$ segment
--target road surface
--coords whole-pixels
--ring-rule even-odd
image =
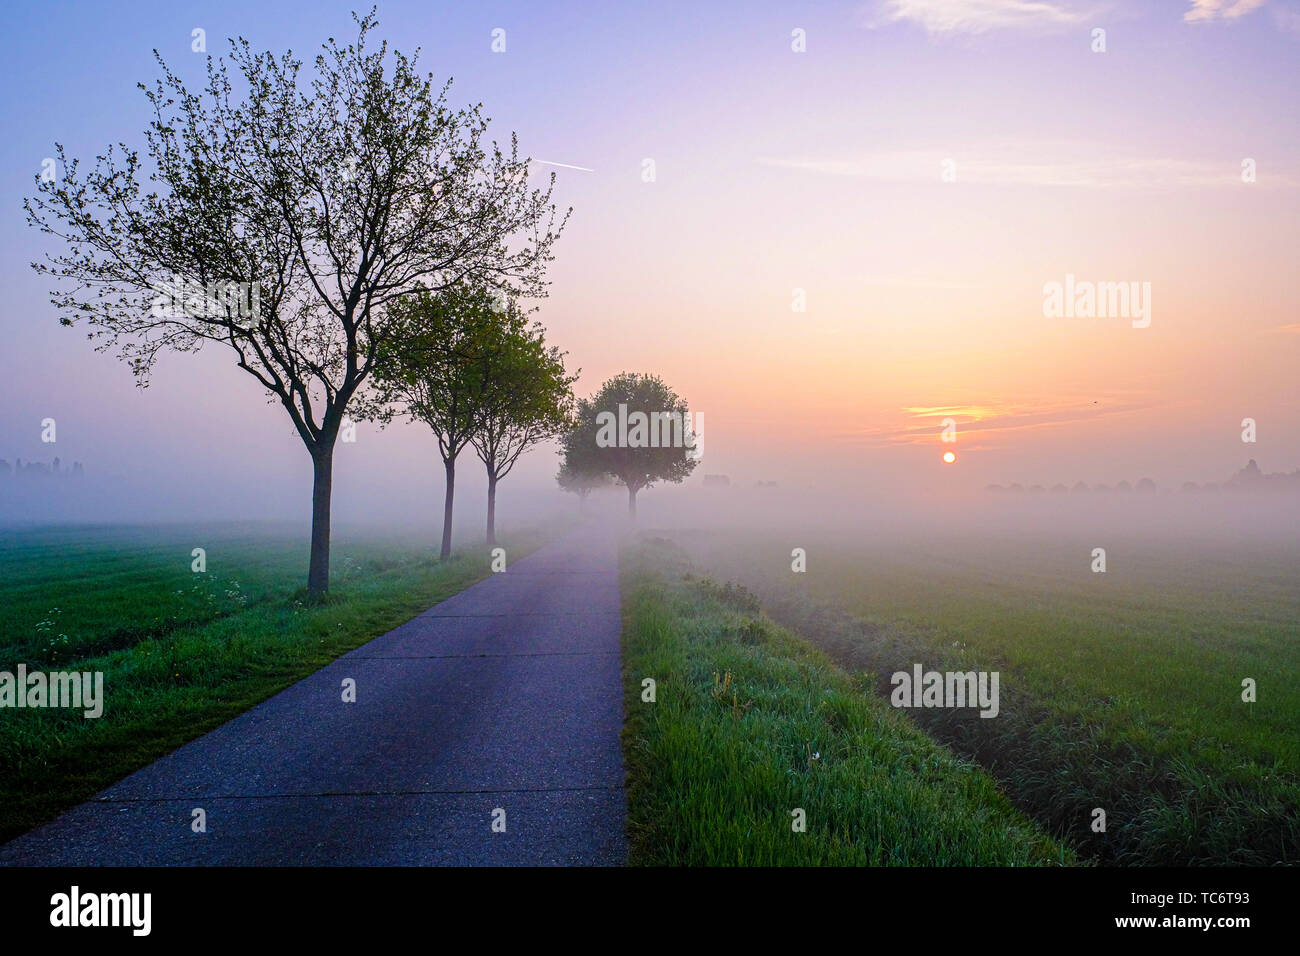
[[[608,533],[584,531],[550,544],[340,659],[247,712],[123,780],[42,827],[0,848],[0,865],[618,865],[626,859],[624,773],[619,738],[623,717],[619,646],[620,614],[616,543]],[[206,833],[193,832],[194,809],[206,814]],[[346,679],[355,680],[356,703],[342,701]]]

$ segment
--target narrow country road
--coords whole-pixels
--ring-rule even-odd
[[[620,865],[626,857],[624,773],[619,738],[623,717],[619,646],[620,608],[616,543],[609,533],[584,531],[549,545],[338,660],[229,722],[128,777],[52,822],[0,848],[0,865]],[[195,833],[191,825],[196,807],[205,811],[207,833]],[[356,703],[342,702],[345,679],[355,680]]]

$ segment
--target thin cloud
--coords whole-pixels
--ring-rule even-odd
[[[1278,6],[1272,8],[1275,23],[1280,30],[1291,34],[1300,35],[1300,12],[1293,8]]]
[[[886,23],[909,22],[918,24],[932,34],[951,33],[983,33],[990,30],[1012,28],[1023,29],[1066,26],[1079,22],[1084,15],[1061,4],[1035,0],[887,0],[880,9],[881,18]]]
[[[866,275],[861,280],[864,285],[914,289],[968,290],[978,288],[979,284],[975,282],[948,278],[908,275]]]
[[[1191,0],[1192,6],[1184,15],[1184,21],[1190,23],[1208,22],[1218,20],[1235,20],[1264,5],[1268,0]]]
[[[897,425],[856,431],[839,436],[844,440],[876,446],[907,445],[928,445],[939,441],[943,419],[952,418],[964,447],[970,448],[973,440],[988,442],[1000,435],[1029,429],[1064,426],[1116,415],[1151,409],[1163,404],[1146,399],[1103,398],[1090,401],[1086,399],[1051,400],[984,405],[955,405],[931,407],[908,407],[901,410],[906,418]]]
[[[963,147],[945,155],[939,151],[912,151],[880,152],[846,157],[812,156],[755,158],[762,165],[826,175],[849,177],[897,183],[940,184],[943,164],[951,159],[956,184],[1007,185],[1096,189],[1117,188],[1140,189],[1241,188],[1240,159],[1228,159],[1218,162],[1157,157],[1114,155],[1098,158],[1083,158],[1096,148],[1056,149],[1043,154],[1038,146]],[[1251,187],[1300,187],[1300,180],[1287,175],[1270,175]]]

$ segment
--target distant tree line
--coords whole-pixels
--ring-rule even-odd
[[[1227,491],[1300,490],[1300,470],[1287,473],[1262,473],[1254,459],[1250,459],[1247,465],[1223,482],[1209,482],[1202,484],[1189,481],[1182,483],[1179,490],[1185,493]],[[1156,485],[1150,478],[1143,478],[1134,486],[1123,480],[1113,486],[1101,483],[1090,486],[1080,480],[1068,488],[1059,482],[1048,489],[1036,484],[1026,488],[1017,482],[1007,485],[991,484],[985,487],[987,491],[998,494],[1038,493],[1071,494],[1090,493],[1094,494],[1121,493],[1154,493],[1158,490]]]
[[[1102,483],[1090,486],[1080,480],[1068,489],[1062,482],[1047,488],[1040,484],[1035,484],[1026,488],[1018,482],[1007,485],[991,484],[986,486],[986,490],[993,493],[1049,493],[1056,494],[1093,492],[1104,493],[1113,491],[1120,492],[1154,493],[1158,490],[1155,484],[1150,478],[1143,478],[1135,486],[1126,481],[1121,481],[1115,487]]]
[[[50,464],[37,461],[24,462],[21,458],[17,458],[12,466],[6,459],[0,459],[0,475],[6,475],[42,477],[79,477],[84,475],[84,468],[81,462],[74,461],[69,470],[62,470],[60,457],[55,457]]]

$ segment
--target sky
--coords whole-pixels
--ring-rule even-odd
[[[452,85],[452,104],[482,103],[495,139],[516,134],[540,184],[555,171],[557,202],[573,208],[538,316],[580,374],[580,395],[622,370],[658,373],[704,418],[704,472],[808,491],[920,496],[999,483],[1220,481],[1254,457],[1266,472],[1300,469],[1296,252],[1300,236],[1300,0],[1152,0],[1138,4],[1052,0],[885,0],[881,2],[666,4],[380,2],[378,33]],[[3,278],[0,458],[82,460],[89,475],[114,482],[102,518],[308,517],[310,463],[287,418],[220,349],[165,357],[143,391],[123,365],[56,321],[45,280],[30,269],[47,241],[25,225],[22,205],[55,142],[88,159],[112,142],[140,146],[149,112],[136,83],[156,79],[155,47],[185,80],[201,78],[204,54],[191,51],[193,29],[204,29],[208,54],[238,35],[263,48],[311,53],[328,37],[353,34],[348,4],[313,3],[53,3],[8,9],[0,49],[0,274]],[[431,437],[416,426],[362,427],[336,458],[336,517],[389,517],[440,505],[443,478]],[[1046,286],[1071,283],[1137,283],[1146,316],[1046,315]],[[533,452],[502,487],[502,514],[555,500],[553,450]],[[477,460],[464,456],[457,488],[472,504],[480,493]],[[57,420],[57,443],[40,442],[44,418]],[[1256,419],[1257,442],[1240,440],[1245,417]],[[956,442],[941,442],[943,419],[956,422]],[[491,50],[496,29],[505,30],[505,52]]]

